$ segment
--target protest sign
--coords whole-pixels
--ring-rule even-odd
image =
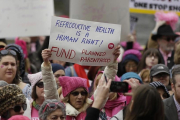
[[[139,13],[154,14],[157,10],[160,11],[160,10],[163,11],[175,11],[179,16],[180,14],[180,0],[130,0],[130,12]]]
[[[130,33],[130,29],[129,8],[129,0],[71,0],[70,3],[70,18],[76,19],[93,21],[100,22],[118,24],[120,24],[122,28],[121,33],[121,41],[126,41],[127,39],[128,34]]]
[[[51,18],[54,14],[53,0],[0,0],[0,38],[14,37],[21,36],[35,36],[46,35],[50,35]]]
[[[120,41],[120,37],[121,27],[120,25],[103,23],[87,21],[71,19],[59,17],[52,17],[51,28],[50,40],[49,45],[49,50],[50,48],[52,54],[51,59],[59,60],[69,62],[76,63],[81,65],[98,66],[105,66],[110,63],[112,63],[114,59],[114,55],[112,54],[115,48],[119,43]]]

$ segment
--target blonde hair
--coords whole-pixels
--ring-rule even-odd
[[[150,81],[150,70],[149,69],[145,69],[141,71],[140,76],[144,82],[144,79],[148,78],[149,83]]]

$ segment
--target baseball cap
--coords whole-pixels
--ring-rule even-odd
[[[154,66],[153,66],[150,71],[150,77],[152,77],[160,73],[166,73],[170,75],[170,73],[169,69],[166,65],[162,64],[158,64]]]

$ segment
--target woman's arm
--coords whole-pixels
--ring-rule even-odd
[[[117,73],[118,68],[118,64],[117,59],[119,57],[120,53],[120,46],[118,45],[115,49],[113,53],[113,54],[115,57],[114,58],[114,62],[105,67],[104,74],[108,77],[106,78],[110,79],[114,80]],[[103,78],[102,77],[104,77],[104,75],[103,74],[101,78],[102,80]]]
[[[51,51],[48,49],[46,49],[42,51],[42,57],[44,62],[43,62],[41,66],[42,72],[42,77],[44,84],[45,99],[55,99],[60,100],[59,97],[57,90],[57,85],[52,71],[52,67],[50,61],[49,63],[49,59],[51,56]]]

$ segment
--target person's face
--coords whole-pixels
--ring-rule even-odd
[[[167,52],[170,52],[174,50],[174,39],[176,39],[172,36],[162,36],[162,37],[157,39],[158,44],[161,49]]]
[[[59,109],[56,110],[47,116],[47,120],[65,120],[65,116],[64,116],[62,111]]]
[[[160,73],[158,74],[153,77],[153,82],[156,81],[158,81],[162,83],[162,84],[166,86],[170,83],[169,82],[170,77],[169,79],[169,74],[165,73]]]
[[[25,110],[23,110],[23,107],[20,108],[19,112],[15,112],[14,110],[15,106],[9,109],[10,117],[11,117],[15,115],[23,115]],[[24,105],[22,104],[18,104],[18,106],[22,106]]]
[[[155,65],[158,64],[158,57],[155,55],[149,55],[146,57],[145,64],[146,62],[146,67],[150,68]]]
[[[167,94],[164,90],[163,88],[157,88],[158,93],[159,93],[162,100],[168,98]]]
[[[36,83],[36,93],[39,99],[40,98],[44,98],[44,87],[42,87],[43,80],[40,80],[40,81]]]
[[[180,104],[180,75],[175,75],[176,84],[174,85],[173,83],[171,86],[174,93],[175,97],[179,104]]]
[[[130,61],[126,63],[128,64],[125,65],[125,68],[126,72],[137,72],[137,65],[134,61]]]
[[[82,106],[83,108],[83,106],[85,102],[86,96],[87,98],[87,93],[84,88],[77,88],[77,89],[71,92],[69,97],[70,101],[70,104],[76,109],[80,109]]]
[[[16,61],[14,57],[10,56],[4,56],[0,61],[0,71],[1,75],[0,73],[0,79],[5,81],[10,84],[11,84],[13,80],[15,77],[17,69]]]
[[[65,76],[65,74],[64,70],[59,70],[54,73],[54,74],[56,81],[57,85],[60,86],[61,86],[59,82],[59,79],[58,78],[62,76]]]

